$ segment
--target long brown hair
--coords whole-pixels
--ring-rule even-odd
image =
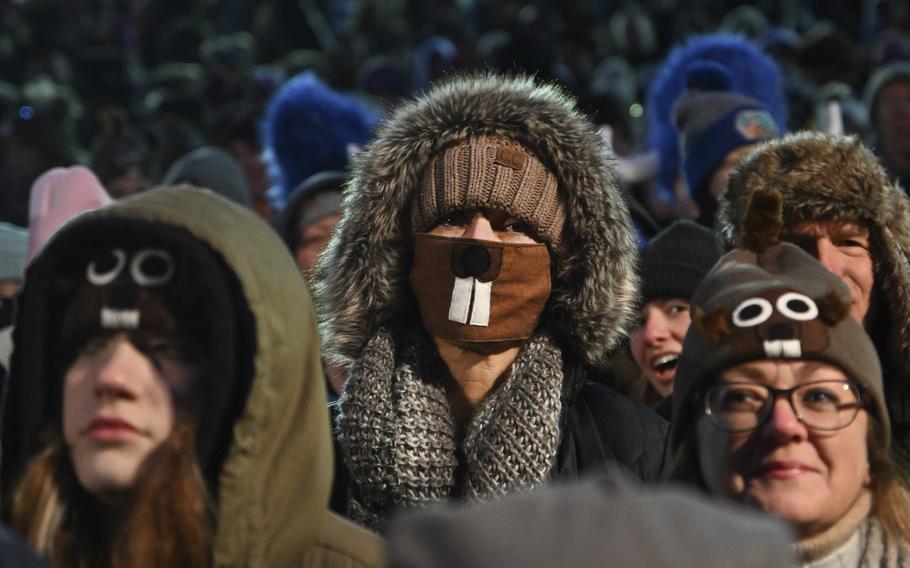
[[[160,566],[194,568],[208,566],[211,560],[212,513],[208,495],[195,454],[195,431],[189,421],[179,420],[166,442],[151,454],[134,489],[117,506],[102,502],[87,492],[77,480],[66,446],[60,441],[54,442],[30,462],[13,496],[12,525],[37,552],[48,557],[60,568],[85,568],[98,566],[152,568]]]
[[[900,454],[889,452],[884,446],[879,419],[872,419],[870,423],[868,442],[869,463],[871,483],[870,487],[873,497],[873,513],[887,536],[899,542],[910,543],[910,479],[905,461]]]

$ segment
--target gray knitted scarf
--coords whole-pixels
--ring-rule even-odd
[[[544,482],[554,465],[560,439],[561,394],[563,379],[561,351],[546,336],[536,336],[523,345],[508,378],[475,408],[460,448],[456,447],[455,423],[446,398],[445,372],[431,371],[436,349],[421,334],[406,335],[399,350],[391,333],[381,329],[369,342],[352,368],[340,400],[339,440],[351,480],[350,514],[354,519],[381,532],[389,516],[398,509],[417,507],[461,495],[471,501],[481,501],[536,486]],[[462,464],[463,480],[456,482],[456,468]]]

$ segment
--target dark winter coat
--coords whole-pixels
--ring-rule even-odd
[[[573,478],[584,472],[591,472],[601,468],[609,470],[615,468],[644,481],[654,481],[660,478],[664,470],[665,444],[667,439],[668,423],[656,413],[603,385],[592,381],[582,366],[566,370],[568,403],[557,465],[554,474],[554,478]]]

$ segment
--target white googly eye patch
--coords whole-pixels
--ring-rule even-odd
[[[789,318],[798,321],[808,321],[814,319],[819,316],[819,311],[815,302],[807,296],[796,292],[789,292],[780,296],[776,302],[776,308],[780,313]]]
[[[773,312],[772,304],[767,300],[759,297],[755,297],[742,301],[734,311],[732,317],[733,323],[738,327],[752,327],[760,324],[768,320],[771,316]]]
[[[131,276],[138,285],[146,287],[153,287],[168,283],[176,270],[175,262],[171,254],[161,249],[142,249],[133,258],[130,267]]]
[[[116,248],[105,252],[90,261],[86,270],[86,278],[92,284],[98,286],[104,286],[114,281],[123,269],[126,263],[126,254],[122,249]]]

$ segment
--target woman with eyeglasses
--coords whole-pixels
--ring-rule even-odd
[[[850,293],[845,284],[797,246],[776,242],[776,236],[746,235],[747,248],[725,254],[705,278],[692,299],[693,322],[687,335],[676,377],[672,437],[675,478],[691,481],[710,493],[762,509],[790,523],[799,539],[794,548],[803,566],[817,568],[852,566],[910,566],[910,496],[902,473],[890,453],[890,431],[880,364],[873,344],[861,325],[849,317]],[[753,196],[754,207],[772,209],[780,205],[774,194]]]

